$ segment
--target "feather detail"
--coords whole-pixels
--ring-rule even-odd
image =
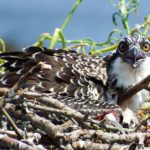
[[[3,76],[1,84],[3,84],[6,86],[12,87],[17,84],[14,88],[21,89],[26,89],[41,92],[54,92],[58,93],[65,92],[68,96],[79,97],[83,98],[87,96],[93,97],[94,99],[100,99],[105,97],[104,91],[104,87],[107,79],[106,72],[106,64],[102,57],[97,57],[92,56],[90,57],[79,54],[74,51],[65,51],[60,49],[56,50],[51,50],[44,48],[36,47],[32,46],[25,49],[24,48],[24,52],[19,52],[1,53],[0,58],[8,61],[3,64],[8,73]]]

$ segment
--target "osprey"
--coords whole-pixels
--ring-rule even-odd
[[[24,49],[24,52],[15,52],[1,53],[0,56],[1,59],[8,60],[1,66],[5,68],[5,73],[1,75],[0,88],[10,88],[15,91],[19,90],[34,91],[44,93],[54,93],[55,97],[71,107],[78,110],[82,112],[90,110],[96,111],[103,107],[107,108],[109,106],[113,107],[112,103],[117,104],[117,99],[120,94],[130,87],[134,85],[150,74],[150,69],[148,69],[150,62],[149,51],[150,53],[150,42],[145,38],[139,35],[134,35],[125,37],[121,40],[116,51],[109,57],[95,56],[86,56],[79,54],[74,51],[67,51],[59,49],[55,50],[31,46]],[[124,102],[121,102],[120,106],[123,108],[129,107],[136,112],[144,100],[148,97],[148,92],[144,90],[139,92],[131,98]],[[106,103],[107,101],[111,104]]]
[[[116,51],[108,63],[107,68],[107,73],[108,77],[107,86],[108,87],[107,91],[108,99],[114,102],[117,102],[117,99],[119,95],[120,95],[126,90],[130,87],[136,84],[149,75],[150,75],[150,71],[149,67],[150,61],[150,44],[149,40],[144,37],[139,35],[140,34],[133,34],[135,35],[127,36],[121,40]],[[149,92],[145,90],[142,90],[136,94],[126,101],[121,101],[120,106],[125,109],[125,108],[129,108],[135,111],[139,110],[138,109],[144,101],[148,98],[149,94]]]

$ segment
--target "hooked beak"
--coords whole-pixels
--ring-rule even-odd
[[[134,47],[128,51],[125,55],[123,59],[124,61],[130,64],[135,68],[141,64],[144,60],[146,57],[143,51],[140,51],[139,48],[135,47]]]

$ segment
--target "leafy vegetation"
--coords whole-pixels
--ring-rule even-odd
[[[70,40],[66,39],[64,36],[63,32],[65,29],[72,16],[80,5],[83,0],[77,0],[73,7],[66,18],[64,22],[60,28],[56,28],[52,36],[48,33],[40,35],[39,41],[34,44],[34,45],[39,46],[43,46],[43,44],[45,40],[49,40],[50,44],[49,43],[49,48],[54,48],[55,44],[57,43],[61,43],[63,48],[67,50],[71,48],[76,49],[79,53],[80,51],[86,54],[85,47],[89,45],[90,49],[89,54],[94,55],[95,55],[107,52],[113,50],[117,47],[117,44],[123,34],[123,33],[128,34],[132,34],[137,32],[143,35],[148,37],[150,40],[150,35],[148,35],[150,20],[150,16],[146,16],[144,19],[142,24],[137,25],[133,28],[130,27],[129,17],[131,13],[135,13],[136,16],[138,16],[139,0],[127,0],[129,1],[123,0],[118,0],[118,2],[116,3],[112,1],[114,0],[110,0],[111,5],[116,8],[116,12],[112,15],[112,20],[116,28],[112,30],[108,36],[108,37],[105,42],[98,43],[90,39]],[[119,28],[122,24],[124,30],[123,32],[120,28]],[[116,38],[116,32],[119,36],[118,38]]]
[[[83,0],[76,0],[76,2],[73,7],[64,21],[64,22],[60,28],[55,29],[53,34],[47,33],[42,34],[39,38],[39,40],[33,45],[42,47],[44,45],[44,41],[47,40],[49,41],[49,48],[54,48],[57,43],[61,43],[62,44],[62,48],[67,50],[70,49],[75,49],[79,52],[81,52],[84,54],[86,54],[85,48],[86,46],[90,47],[89,54],[91,55],[95,55],[107,52],[113,50],[117,47],[117,44],[123,34],[132,34],[137,32],[145,36],[147,36],[150,40],[150,35],[148,34],[150,22],[150,16],[145,16],[145,17],[142,24],[135,25],[134,29],[130,27],[129,17],[131,13],[133,13],[137,16],[138,16],[138,12],[140,1],[141,0],[119,0],[115,3],[114,0],[109,0],[111,5],[116,8],[116,12],[112,15],[112,20],[116,28],[112,30],[108,36],[108,37],[105,42],[98,43],[90,39],[70,40],[66,39],[63,33],[63,32],[71,19],[73,15],[77,10],[78,6],[79,7]],[[1,52],[5,51],[5,46],[4,41],[0,38],[0,43],[2,46]],[[119,28],[119,27],[123,26],[123,30]],[[118,36],[115,35],[118,34]]]

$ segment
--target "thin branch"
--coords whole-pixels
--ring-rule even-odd
[[[76,119],[81,126],[85,128],[89,128],[93,127],[91,125],[91,123],[95,123],[93,124],[97,123],[100,127],[102,125],[103,127],[103,124],[100,123],[102,122],[94,120],[89,117],[90,118],[86,118],[86,116],[79,112],[67,106],[58,100],[56,99],[50,98],[49,104],[55,106],[59,108],[59,109],[52,108],[44,106],[36,105],[31,103],[27,103],[28,106],[33,108],[36,109],[42,110],[45,111],[52,113],[62,114],[68,116],[68,117]],[[44,98],[48,99],[45,97],[44,97]]]
[[[31,150],[36,150],[37,149],[35,145],[35,148],[24,143],[15,139],[14,139],[2,134],[0,134],[0,148],[3,149],[13,149],[26,150],[24,149]]]
[[[143,125],[150,119],[150,114],[149,116],[145,118],[145,119],[140,122],[134,130],[135,132],[139,130],[139,128]]]
[[[1,110],[2,112],[7,118],[12,127],[13,128],[20,139],[24,139],[25,138],[21,132],[20,133],[20,129],[18,129],[18,128],[15,124],[14,122],[9,115],[5,109],[4,108]]]
[[[144,139],[150,138],[150,134],[148,133],[135,133],[137,132],[131,133],[126,133],[122,134],[109,132],[105,132],[100,130],[85,130],[80,129],[76,130],[71,131],[73,132],[65,133],[58,133],[57,136],[68,140],[73,141],[77,139],[87,139],[85,140],[89,139],[92,140],[93,138],[101,140],[102,142],[111,143],[117,142],[118,143],[123,143],[121,142],[129,143],[138,141],[139,137],[142,137]]]
[[[44,118],[32,113],[28,114],[27,115],[28,119],[30,120],[32,124],[36,126],[38,128],[45,132],[48,136],[54,138],[52,139],[56,139],[56,135],[59,130],[59,129],[60,128],[55,125],[50,121]]]
[[[73,109],[69,108],[69,112],[68,110],[61,109],[57,109],[49,107],[39,105],[28,102],[27,101],[27,106],[31,107],[31,108],[45,111],[50,113],[54,113],[66,115],[66,116],[75,118],[79,120],[85,119],[84,118],[85,116],[78,112]]]
[[[118,98],[118,103],[119,105],[124,101],[128,99],[138,92],[144,89],[148,89],[148,85],[150,81],[150,75],[148,75],[148,76],[138,83],[130,88],[125,92]]]
[[[9,130],[0,129],[0,134],[4,134],[12,138],[15,138],[15,140],[18,136],[15,131]],[[30,138],[38,140],[37,139],[37,137],[39,141],[41,137],[42,136],[38,133],[28,132],[26,132],[26,135],[28,139],[32,139]]]
[[[75,149],[81,149],[92,150],[90,149],[95,150],[109,150],[107,149],[116,150],[129,150],[130,148],[130,146],[128,145],[115,143],[111,145],[112,144],[106,144],[106,143],[104,144],[92,142],[90,141],[89,141],[80,140],[76,141],[72,143],[72,147]],[[148,147],[144,147],[144,150],[149,150],[149,149]]]

